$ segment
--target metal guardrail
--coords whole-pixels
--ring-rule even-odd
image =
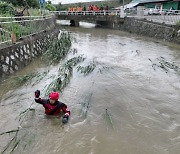
[[[0,45],[2,46],[3,43],[10,43],[14,40],[15,41],[19,39],[24,36],[32,34],[46,29],[52,27],[50,26],[54,26],[41,21],[43,21],[52,17],[52,15],[50,16],[30,16],[12,17],[0,17]]]
[[[145,20],[150,21],[158,23],[164,23],[168,25],[176,25],[179,21],[180,23],[180,15],[150,15],[146,16],[137,16],[134,18],[143,19],[147,19]]]
[[[180,10],[165,9],[160,9],[150,8],[146,8],[142,11],[144,11],[144,15],[180,15]]]
[[[176,25],[179,21],[180,23],[180,10],[176,10],[162,9],[151,9],[145,8],[141,10],[140,11],[139,13],[137,9],[130,9],[126,11],[126,15],[129,17],[133,17],[139,19],[146,19],[146,20],[158,23],[163,23],[171,25]]]

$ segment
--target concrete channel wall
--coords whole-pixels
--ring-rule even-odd
[[[172,26],[164,24],[156,23],[148,21],[147,21],[144,19],[140,20],[142,19],[129,18],[125,18],[124,22],[119,24],[120,25],[119,28],[120,30],[125,31],[132,33],[138,34],[139,35],[146,36],[163,40],[175,43],[180,44],[180,27]]]
[[[178,27],[174,25],[168,25],[160,23],[156,23],[151,21],[147,21],[146,19],[138,19],[131,17],[127,17],[123,19],[123,20],[118,17],[113,17],[109,20],[104,21],[106,22],[101,21],[97,21],[98,27],[114,29],[128,32],[138,34],[138,35],[150,37],[159,39],[178,44],[180,44],[180,27]]]
[[[168,20],[170,19],[160,16],[161,17],[153,16],[152,15],[151,20],[150,20],[143,16],[137,16],[131,17],[129,16],[124,18],[120,18],[120,16],[114,15],[88,15],[90,14],[84,15],[78,15],[56,14],[56,18],[60,20],[70,20],[73,27],[74,26],[79,26],[79,21],[84,21],[88,22],[95,23],[97,27],[115,29],[129,32],[144,36],[146,36],[163,40],[180,44],[180,26],[178,27],[174,25],[170,25],[166,24],[169,22],[162,22],[162,18],[164,20]],[[179,15],[175,16],[171,18],[175,18]]]
[[[55,28],[56,24],[56,20],[55,17],[52,17],[47,20],[43,21],[52,26],[48,26],[52,28],[45,30],[44,30],[35,34],[34,34],[21,38],[21,40],[16,43],[0,49],[0,82],[6,77],[13,73],[14,73],[24,67],[30,63],[33,59],[42,54],[44,48],[48,43],[53,36],[58,34],[58,29]]]

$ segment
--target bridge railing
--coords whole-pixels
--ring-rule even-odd
[[[105,10],[103,11],[79,11],[81,12],[77,11],[51,11],[51,13],[53,13],[61,15],[97,15],[95,16],[99,15],[99,16],[114,15],[119,16],[120,15],[120,11],[118,10]]]
[[[124,15],[124,16],[137,18],[138,19],[146,19],[150,21],[161,23],[164,23],[174,25],[180,22],[180,10],[176,10],[160,9],[143,9],[141,13],[140,14],[142,15],[139,15],[137,9],[135,8],[131,9],[126,9]],[[56,11],[50,12],[60,15],[82,15],[87,16],[85,15],[103,16],[112,15],[119,16],[120,18],[121,14],[120,16],[121,11],[119,10],[107,10],[109,11],[104,10],[102,11],[80,11],[82,12],[74,11]]]
[[[163,9],[144,9],[143,12],[143,16],[137,16],[136,14],[136,18],[145,18],[146,20],[160,23],[165,23],[171,25],[176,25],[179,21],[180,23],[180,10]]]
[[[43,21],[50,19],[53,16],[23,16],[21,17],[0,17],[0,45],[2,48],[2,44],[5,43],[11,43],[11,41],[15,41],[15,42],[24,36],[29,35],[34,33],[39,32],[46,29],[51,28],[51,26],[55,26],[51,23],[47,24],[48,23]]]
[[[154,15],[156,16],[152,15],[147,15],[149,16],[136,16],[136,18],[141,19],[147,19],[145,20],[150,21],[158,23],[164,23],[170,25],[175,25],[179,23],[180,23],[180,15]]]

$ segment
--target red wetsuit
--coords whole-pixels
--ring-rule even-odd
[[[66,114],[70,115],[70,111],[68,110],[67,105],[57,100],[54,104],[50,104],[50,100],[48,99],[35,98],[35,102],[41,104],[42,104],[45,109],[45,114],[48,115],[58,115],[61,111],[61,110]]]

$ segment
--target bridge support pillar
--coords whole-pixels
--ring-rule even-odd
[[[71,20],[70,21],[70,26],[73,26],[78,27],[79,25],[79,21]]]

